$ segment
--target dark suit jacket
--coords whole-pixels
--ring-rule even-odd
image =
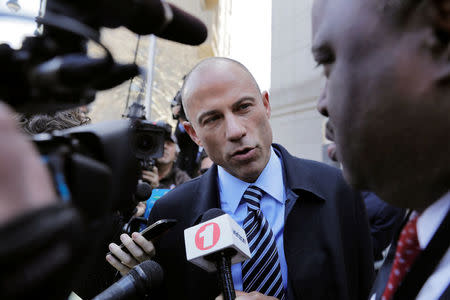
[[[383,264],[378,273],[370,294],[370,300],[381,300],[381,298],[388,282],[392,267],[394,263],[397,245],[397,244],[401,231],[407,222],[408,220],[409,214],[405,219],[404,217],[402,224],[394,235],[390,248]],[[448,285],[441,296],[438,298],[441,300],[450,300],[450,285]]]
[[[367,299],[373,280],[373,267],[372,248],[367,218],[363,202],[358,193],[353,192],[343,180],[340,170],[317,162],[294,158],[281,146],[274,144],[274,148],[281,156],[283,164],[284,180],[288,193],[285,209],[284,247],[288,268],[288,299],[339,299],[346,300]],[[217,169],[215,165],[205,174],[178,187],[157,201],[151,212],[150,219],[154,221],[164,218],[174,218],[179,220],[178,224],[155,243],[156,251],[156,259],[162,266],[165,272],[164,295],[154,292],[154,299],[213,299],[220,293],[215,274],[210,274],[186,261],[183,230],[193,225],[206,210],[220,206],[217,178]]]
[[[362,196],[364,200],[369,221],[373,247],[374,259],[376,261],[382,260],[383,256],[382,252],[388,247],[392,240],[394,235],[398,230],[406,213],[405,209],[395,207],[383,201],[371,192],[362,192]]]

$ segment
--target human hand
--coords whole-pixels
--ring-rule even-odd
[[[13,116],[12,110],[5,103],[0,102],[0,135],[2,140],[0,143],[0,224],[5,223],[26,212],[46,206],[58,202],[49,172],[41,160],[39,155],[33,144],[21,133]]]
[[[154,246],[152,242],[144,238],[140,233],[134,232],[131,237],[125,233],[120,236],[120,239],[124,245],[130,253],[123,251],[117,244],[113,243],[109,244],[109,249],[113,255],[109,254],[106,256],[106,260],[117,270],[121,273],[122,276],[126,275],[130,270],[141,262],[151,259],[155,254],[155,250]]]
[[[142,201],[138,203],[136,207],[136,213],[133,215],[136,217],[140,217],[144,215],[145,214],[146,206],[146,201]]]
[[[235,291],[236,293],[236,300],[278,300],[277,298],[269,296],[264,295],[258,292],[254,291],[250,293],[246,293],[241,291]],[[221,295],[219,295],[219,296],[214,299],[216,300],[223,300],[223,296]]]
[[[159,185],[159,181],[158,168],[155,166],[154,165],[153,170],[149,171],[150,170],[143,170],[142,173],[142,179],[150,184],[152,188],[157,188]]]

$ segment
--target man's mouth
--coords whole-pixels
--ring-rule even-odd
[[[330,142],[332,143],[328,144],[327,151],[327,153],[330,159],[334,161],[338,162],[337,156],[336,145],[334,142]]]
[[[338,162],[337,156],[337,152],[336,145],[334,141],[334,131],[330,121],[327,121],[326,125],[326,129],[325,134],[326,138],[332,142],[329,144],[327,149],[327,153],[331,160]]]
[[[246,160],[251,158],[255,152],[255,147],[243,147],[245,148],[241,148],[232,153],[231,158],[239,160]]]
[[[325,135],[328,140],[333,141],[334,141],[334,131],[332,126],[330,122],[328,121],[327,120],[326,126]]]

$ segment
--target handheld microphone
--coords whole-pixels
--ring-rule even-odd
[[[125,276],[98,295],[92,300],[110,300],[141,299],[152,289],[161,285],[163,280],[163,270],[159,264],[151,260],[148,260],[141,263],[135,267]]]
[[[231,265],[249,259],[251,256],[245,232],[230,216],[224,213],[221,209],[214,208],[207,211],[203,216],[200,224],[186,229],[184,232],[187,260],[209,272],[217,271],[219,282],[225,300],[230,300],[235,299],[235,292],[231,274]]]
[[[140,201],[145,201],[150,198],[153,189],[152,188],[147,182],[140,180],[137,185],[135,195],[137,201],[142,202]]]

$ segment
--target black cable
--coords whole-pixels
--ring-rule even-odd
[[[125,116],[127,115],[127,111],[129,103],[129,101],[131,90],[132,83],[134,79],[133,77],[130,81],[129,85],[127,98],[126,102],[125,109],[123,116]],[[133,63],[135,63],[136,65],[138,50],[139,50],[139,46],[141,37],[141,35],[137,35],[137,42],[134,54],[134,58]]]

